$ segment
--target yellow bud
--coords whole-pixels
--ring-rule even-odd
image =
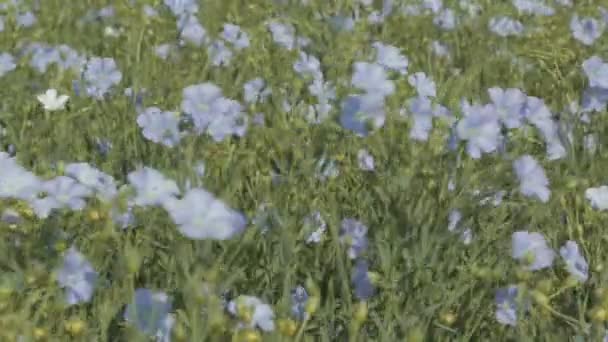
[[[44,339],[49,336],[46,330],[42,328],[35,328],[33,331],[33,336],[35,340],[39,341]]]
[[[516,278],[520,281],[525,281],[530,279],[531,275],[532,274],[528,271],[520,268],[516,270],[516,275],[515,273]]]
[[[67,250],[67,244],[65,242],[61,241],[55,243],[54,247],[57,252],[62,252],[66,250]]]
[[[261,334],[258,331],[254,330],[244,330],[240,332],[239,332],[237,340],[239,341],[248,342],[261,342],[262,340]]]
[[[24,209],[20,210],[23,215],[28,218],[32,218],[34,215],[34,213],[32,209],[28,207],[26,208],[22,208]]]
[[[34,285],[36,283],[37,279],[36,275],[30,274],[26,276],[25,280],[27,285],[30,286]]]
[[[278,326],[279,330],[283,335],[291,337],[295,335],[297,331],[297,324],[291,319],[282,319],[278,321]]]
[[[547,294],[551,292],[553,287],[552,281],[548,279],[544,279],[538,282],[536,289],[539,291],[545,294]]]
[[[101,213],[97,210],[93,209],[94,210],[90,210],[88,214],[89,218],[93,221],[99,221],[102,217]]]
[[[532,292],[532,297],[535,301],[537,303],[542,306],[549,306],[549,299],[546,295],[539,291],[535,290],[533,291]]]
[[[368,309],[367,302],[363,301],[356,304],[353,317],[356,323],[360,324],[366,321],[367,319],[368,313]]]
[[[237,311],[239,319],[240,319],[245,323],[250,323],[252,320],[252,315],[253,315],[250,308],[246,304],[241,301],[240,300],[237,304]]]
[[[565,283],[564,285],[567,287],[574,287],[580,284],[579,280],[576,278],[572,276],[570,276],[566,278]]]
[[[595,307],[591,309],[589,314],[591,319],[597,322],[604,322],[607,320],[608,316],[608,312],[604,309],[600,307]]]
[[[187,340],[187,336],[186,331],[183,325],[178,323],[175,326],[172,330],[173,338],[174,336],[175,340],[180,342],[185,341]]]
[[[12,295],[13,291],[13,289],[7,286],[1,286],[0,289],[0,298],[3,299],[7,299]]]
[[[309,316],[314,314],[318,309],[320,302],[320,301],[319,297],[315,296],[310,296],[306,302],[305,309],[306,312]]]
[[[608,292],[605,288],[601,287],[600,287],[593,289],[593,294],[596,300],[601,300],[605,297]]]
[[[67,322],[66,321],[65,328],[66,330],[70,335],[75,336],[79,335],[83,333],[86,327],[86,323],[83,321],[79,319],[72,319]]]
[[[406,341],[409,342],[423,342],[425,337],[423,332],[420,328],[416,327],[414,328],[413,328],[408,332]]]
[[[371,283],[375,285],[379,285],[381,283],[381,279],[382,279],[381,275],[376,272],[370,271],[368,272],[367,273],[368,277]]]
[[[446,325],[450,326],[456,322],[457,318],[457,316],[452,312],[444,312],[440,317],[441,322]]]

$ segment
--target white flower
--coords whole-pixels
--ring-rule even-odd
[[[58,96],[57,89],[48,89],[45,93],[37,96],[37,98],[42,105],[43,105],[45,110],[50,111],[55,111],[64,109],[65,105],[69,98],[69,96],[65,95]]]

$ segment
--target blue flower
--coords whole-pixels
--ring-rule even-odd
[[[497,116],[495,115],[493,106],[489,105],[482,106],[478,105],[470,105],[463,101],[462,106],[462,110],[465,115],[456,125],[456,132],[459,139],[467,141],[467,152],[469,156],[475,159],[480,158],[482,153],[490,153],[497,150],[502,141],[501,128]]]
[[[358,259],[356,264],[351,277],[351,281],[354,287],[355,296],[360,300],[367,300],[376,294],[376,290],[369,277],[368,270],[368,263],[366,260]]]
[[[212,83],[208,82],[189,86],[183,89],[183,99],[181,103],[181,108],[183,112],[190,116],[197,132],[199,134],[203,133],[211,121],[214,114],[212,107],[215,102],[222,97],[222,90],[217,86]]]
[[[407,70],[409,65],[409,61],[407,57],[403,56],[400,51],[397,47],[391,45],[387,45],[380,42],[376,42],[371,45],[376,49],[376,63],[383,66],[388,69],[398,72],[402,75],[407,74]]]
[[[5,75],[9,72],[15,69],[17,65],[16,65],[14,57],[10,54],[5,52],[4,53],[0,53],[0,77],[4,76]]]
[[[246,217],[242,214],[230,208],[222,201],[214,196],[206,190],[199,188],[190,188],[181,200],[176,199],[166,202],[164,206],[182,234],[191,239],[203,239],[224,240],[228,239],[244,230],[247,223]]]
[[[568,272],[579,281],[583,282],[587,281],[588,277],[588,264],[584,257],[580,253],[578,244],[573,241],[567,241],[564,246],[560,247],[560,254],[566,263]]]
[[[490,31],[502,37],[513,36],[518,36],[522,34],[524,30],[524,26],[521,22],[505,16],[498,16],[490,19],[489,23],[489,27]]]
[[[35,16],[31,11],[26,11],[28,12],[17,14],[16,18],[16,22],[18,27],[29,27],[33,26],[36,22],[37,20]]]
[[[590,87],[597,87],[605,89],[608,89],[608,63],[603,62],[601,58],[595,55],[583,61],[582,67],[584,72],[588,78]]]
[[[538,198],[541,202],[546,203],[549,199],[551,192],[549,188],[548,189],[549,181],[541,165],[530,155],[525,155],[513,161],[513,167],[520,183],[520,192],[525,196]]]
[[[88,95],[97,99],[103,99],[106,94],[108,93],[111,87],[118,84],[122,78],[122,74],[118,68],[113,58],[105,58],[93,57],[87,62],[84,74],[84,80],[86,84],[86,91]]]
[[[458,19],[452,9],[446,8],[433,18],[433,23],[440,28],[446,30],[451,30],[455,29],[458,23]]]
[[[69,305],[73,305],[83,302],[88,302],[91,300],[98,275],[90,263],[86,260],[84,256],[80,253],[72,246],[65,254],[62,268],[58,271],[57,280],[60,286],[65,288],[66,300]]]
[[[395,86],[393,82],[387,78],[386,72],[383,66],[375,63],[357,62],[354,65],[354,70],[351,82],[354,87],[374,95],[381,96],[385,96],[393,94],[395,90]]]
[[[178,18],[177,25],[178,29],[180,33],[180,37],[186,41],[191,43],[197,46],[201,46],[203,43],[207,43],[208,39],[206,30],[201,24],[196,16],[192,15],[183,15]]]
[[[215,142],[219,142],[230,136],[234,135],[239,137],[243,137],[247,131],[248,123],[248,118],[243,110],[243,106],[237,101],[225,98],[220,98],[213,103],[212,109],[214,113],[209,122],[206,128],[207,132]]]
[[[408,77],[408,81],[410,85],[416,88],[417,92],[420,97],[436,97],[436,87],[434,82],[423,72],[418,72]]]
[[[350,259],[354,259],[358,257],[366,250],[368,245],[367,234],[368,228],[361,222],[354,219],[348,218],[342,220],[341,224],[340,237],[340,242],[345,243],[348,247],[348,254]]]
[[[263,102],[271,93],[271,89],[268,87],[266,87],[266,82],[261,78],[254,78],[244,84],[244,101],[248,103],[255,103],[259,101]]]
[[[151,336],[156,334],[160,331],[167,330],[166,323],[167,318],[170,317],[170,313],[172,304],[170,299],[165,292],[155,292],[151,290],[143,288],[138,288],[135,292],[133,302],[127,305],[124,314],[124,319],[133,325],[144,334]]]
[[[304,320],[307,314],[305,310],[306,303],[309,296],[305,288],[301,286],[297,286],[292,292],[291,297],[292,301],[292,305],[291,309],[292,315],[298,320]]]
[[[40,73],[44,73],[51,64],[58,62],[61,58],[59,51],[54,47],[41,44],[33,44],[32,47],[33,47],[32,56],[30,61],[30,65],[34,68]]]
[[[413,124],[410,131],[410,138],[414,140],[424,141],[428,140],[429,134],[433,126],[433,118],[434,114],[431,101],[429,98],[419,95],[419,96],[410,100],[409,110],[412,115],[413,120]]]
[[[591,45],[602,35],[605,27],[603,23],[595,19],[586,17],[587,18],[579,18],[577,14],[574,14],[570,22],[570,29],[572,32],[574,38],[585,45]]]
[[[153,142],[162,144],[168,147],[174,147],[180,142],[181,136],[179,129],[179,120],[178,113],[174,112],[165,112],[156,107],[149,107],[137,117],[137,123],[140,128],[142,128],[144,137]]]
[[[525,231],[518,231],[513,233],[512,238],[512,256],[514,259],[524,261],[526,264],[526,268],[532,271],[538,270],[551,267],[556,254],[547,244],[547,242],[541,234],[536,232],[532,233]]]
[[[364,149],[360,149],[357,154],[357,157],[358,165],[361,170],[368,171],[372,171],[375,169],[373,156],[366,150]]]
[[[516,285],[511,285],[505,288],[498,289],[495,294],[496,311],[495,316],[499,323],[505,325],[516,326],[517,322],[517,314],[519,310],[527,310],[529,304],[528,300],[522,303],[522,298],[520,298],[519,289]]]
[[[94,193],[91,189],[79,183],[72,178],[64,176],[59,176],[43,183],[41,191],[47,194],[45,198],[31,200],[30,202],[33,206],[36,213],[40,218],[46,218],[53,209],[59,209],[67,207],[73,210],[82,210],[86,205],[85,198],[89,197]]]
[[[271,21],[266,25],[271,32],[272,37],[274,42],[285,48],[289,50],[293,50],[295,48],[296,44],[295,30],[292,25],[287,24],[283,24],[275,21]]]
[[[497,115],[502,121],[505,126],[510,129],[520,127],[522,122],[521,112],[527,100],[527,96],[521,90],[514,88],[503,89],[498,87],[493,87],[488,89],[488,93],[496,111]]]
[[[237,25],[226,23],[223,27],[223,31],[221,35],[224,40],[232,44],[236,50],[240,50],[249,47],[250,43],[249,37],[246,32],[242,31],[240,27]]]
[[[66,165],[65,170],[65,174],[77,180],[83,185],[95,191],[102,202],[108,202],[115,198],[118,192],[115,181],[113,177],[98,170],[87,163],[71,163]]]
[[[274,313],[271,306],[262,302],[259,298],[253,296],[241,295],[234,300],[229,302],[227,307],[229,312],[237,317],[241,313],[240,310],[245,310],[251,313],[251,322],[242,322],[238,325],[241,328],[246,326],[250,328],[258,327],[265,332],[273,331],[275,327],[274,320]]]
[[[198,12],[198,0],[164,0],[164,4],[168,7],[175,16],[180,16],[188,14],[193,14]]]
[[[555,14],[555,10],[542,2],[538,0],[512,0],[513,5],[516,7],[519,13],[536,15],[543,16],[551,16]]]
[[[384,124],[385,120],[384,99],[383,95],[373,94],[367,94],[363,95],[354,95],[348,96],[342,104],[342,112],[340,118],[340,123],[344,128],[352,131],[361,136],[367,136],[371,129],[381,128]]]
[[[180,192],[178,187],[175,181],[166,178],[163,174],[156,170],[148,167],[144,167],[128,174],[127,178],[129,183],[136,189],[136,196],[134,199],[134,204],[141,206],[159,206],[170,200],[174,199]]]
[[[316,244],[320,243],[327,229],[327,225],[320,212],[316,211],[304,218],[304,231],[311,233],[307,236],[306,243],[308,244],[314,243]]]
[[[305,77],[310,77],[314,79],[323,79],[320,62],[315,56],[307,54],[301,50],[299,53],[299,59],[293,64],[293,68],[300,76]]]
[[[0,198],[10,199],[10,198],[26,200],[31,200],[35,198],[42,187],[42,182],[37,176],[18,165],[15,159],[11,157],[6,153],[0,151]]]

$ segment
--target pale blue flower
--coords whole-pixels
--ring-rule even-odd
[[[233,53],[226,45],[222,40],[216,40],[207,46],[207,52],[211,60],[212,65],[217,66],[225,66],[229,65],[233,57]]]
[[[357,299],[365,301],[372,297],[376,294],[376,289],[372,283],[369,277],[368,268],[368,262],[362,259],[358,259],[356,263],[353,272],[351,276],[351,281],[354,287],[354,292]]]
[[[469,105],[463,102],[462,109],[465,115],[456,125],[456,132],[459,139],[467,141],[467,152],[469,156],[475,159],[479,159],[483,153],[490,153],[497,150],[502,141],[501,128],[497,116],[495,115],[493,106],[489,105],[482,106],[478,105]]]
[[[462,218],[462,213],[458,210],[455,209],[450,211],[448,218],[448,229],[451,233],[452,232],[456,231],[458,225]]]
[[[526,268],[532,271],[538,270],[551,267],[556,254],[547,244],[547,242],[542,234],[535,232],[531,233],[527,231],[518,231],[513,233],[512,238],[512,257],[517,260],[530,261],[528,258],[532,258],[530,263],[526,264]]]
[[[42,187],[42,181],[34,174],[17,164],[16,160],[8,155],[8,154],[0,151],[0,198],[29,200],[34,199]]]
[[[551,192],[552,191],[548,188],[549,182],[541,165],[530,155],[525,155],[513,161],[513,167],[520,183],[520,192],[527,197],[535,197],[544,203],[548,202]]]
[[[608,186],[602,185],[603,186],[588,188],[585,192],[585,197],[590,203],[593,208],[601,211],[608,210]]]
[[[317,160],[315,172],[316,177],[322,181],[326,181],[328,179],[332,179],[336,178],[339,174],[339,169],[337,164],[335,160],[329,158],[324,155]]]
[[[165,321],[170,313],[172,305],[171,301],[167,294],[163,292],[156,292],[149,289],[139,288],[135,292],[133,302],[127,305],[124,314],[124,319],[135,326],[142,333],[150,336],[155,335],[161,330],[166,330],[166,326]]]
[[[178,18],[177,25],[178,29],[180,33],[180,37],[186,41],[195,45],[196,46],[200,46],[208,41],[207,33],[205,29],[201,24],[196,16],[192,15],[185,15]]]
[[[584,257],[580,253],[578,244],[573,241],[567,241],[564,246],[560,247],[560,254],[564,260],[566,264],[568,272],[574,277],[581,282],[586,282],[588,278],[588,274],[589,270],[588,264]]]
[[[199,8],[198,1],[196,0],[164,0],[164,4],[170,9],[175,16],[180,16],[184,15],[197,13]]]
[[[422,0],[422,8],[429,10],[433,13],[438,13],[443,7],[443,1],[441,0]]]
[[[584,90],[581,101],[581,110],[583,113],[602,112],[605,110],[608,104],[608,88],[590,87]]]
[[[409,65],[409,61],[407,57],[403,56],[398,48],[394,46],[381,43],[382,42],[375,42],[371,45],[376,49],[376,63],[383,66],[388,69],[398,72],[402,75],[407,74],[407,70]]]
[[[36,22],[37,21],[36,16],[30,11],[26,11],[28,12],[17,14],[16,18],[16,22],[18,27],[23,27],[27,28],[33,26]]]
[[[357,157],[358,165],[361,170],[368,171],[373,171],[375,170],[374,159],[372,155],[366,150],[364,149],[360,149],[357,153]]]
[[[292,25],[287,24],[283,24],[275,21],[272,21],[267,24],[268,29],[271,31],[272,37],[274,42],[288,50],[292,50],[295,48],[296,44],[295,30]]]
[[[357,62],[354,65],[354,71],[352,76],[351,83],[355,88],[368,92],[369,94],[385,96],[393,94],[395,90],[395,86],[393,82],[387,78],[386,72],[383,66],[375,63]]]
[[[227,308],[232,315],[238,316],[240,307],[241,308],[245,309],[252,313],[251,321],[246,323],[240,323],[241,327],[249,326],[247,327],[252,328],[257,327],[266,332],[272,331],[275,329],[274,318],[274,313],[271,306],[262,302],[259,298],[252,296],[241,295],[234,300],[229,302]]]
[[[4,76],[5,75],[9,72],[15,69],[17,65],[14,58],[11,54],[4,52],[5,53],[0,53],[0,77]]]
[[[524,28],[523,24],[520,22],[511,18],[504,16],[498,16],[490,19],[489,23],[489,27],[490,31],[502,37],[513,36],[519,36],[523,34]]]
[[[458,19],[452,9],[446,8],[441,11],[434,17],[433,22],[435,25],[444,30],[451,30],[455,29],[458,23]]]
[[[159,206],[170,200],[174,199],[180,192],[176,182],[170,179],[166,178],[163,174],[156,170],[149,167],[144,167],[132,172],[127,175],[128,182],[136,189],[136,196],[133,200],[135,205],[142,206]]]
[[[148,107],[137,117],[137,123],[140,128],[142,128],[142,132],[145,138],[153,142],[161,144],[168,147],[174,147],[179,144],[182,135],[179,129],[179,117],[177,112],[165,112],[156,107]]]
[[[386,114],[384,108],[384,96],[376,94],[367,94],[365,95],[354,95],[348,96],[342,104],[342,110],[340,118],[340,123],[344,128],[352,131],[361,136],[365,136],[369,134],[371,130],[381,128],[384,124]]]
[[[246,217],[242,214],[230,208],[222,201],[214,196],[206,190],[199,188],[193,188],[188,190],[182,199],[174,199],[165,203],[165,208],[181,233],[191,239],[203,239],[224,240],[228,239],[244,230],[247,223]]]
[[[314,79],[322,79],[323,77],[321,69],[320,61],[314,56],[310,54],[310,55],[300,50],[298,60],[293,64],[293,68],[300,76],[305,77],[310,77]]]
[[[410,138],[414,140],[423,141],[428,140],[429,134],[433,127],[433,118],[434,114],[431,101],[429,98],[419,95],[419,96],[410,100],[409,109],[413,119],[413,124],[410,130]]]
[[[161,44],[157,45],[154,49],[155,55],[162,59],[167,59],[173,48],[173,45],[168,43],[164,43],[166,44]]]
[[[411,86],[415,87],[417,92],[420,97],[436,97],[436,87],[434,81],[430,78],[423,72],[418,72],[408,77],[408,81]]]
[[[33,49],[31,58],[29,64],[40,73],[45,73],[51,64],[59,62],[61,58],[59,51],[55,47],[42,44],[36,44],[31,44]]]
[[[603,23],[595,19],[587,17],[583,18],[579,18],[578,14],[574,14],[570,22],[570,29],[574,38],[585,45],[591,45],[602,35],[605,28]]]
[[[292,314],[296,319],[301,321],[305,319],[307,315],[305,308],[307,300],[309,296],[305,288],[299,285],[292,292],[291,297],[292,303],[291,310]]]
[[[214,102],[212,108],[214,115],[210,119],[206,128],[207,132],[215,142],[220,142],[232,135],[240,137],[244,136],[247,130],[248,124],[248,118],[243,110],[243,106],[237,101],[225,98],[220,98]]]
[[[529,305],[529,303],[525,302],[522,309],[521,300],[519,293],[519,288],[515,285],[511,285],[505,288],[498,289],[495,294],[496,311],[495,316],[498,322],[503,325],[516,326],[518,317],[517,316],[519,310],[525,311]]]
[[[514,88],[503,89],[498,87],[493,87],[488,89],[488,93],[496,111],[497,115],[508,129],[519,128],[522,123],[522,110],[527,101],[527,96],[520,89]]]
[[[555,10],[551,7],[545,4],[543,0],[512,0],[513,5],[516,7],[519,13],[536,15],[541,16],[551,16],[555,14]]]
[[[122,80],[122,74],[113,58],[105,58],[93,57],[87,62],[84,74],[84,80],[86,84],[86,91],[88,95],[98,99],[103,99],[104,97],[109,91],[111,87],[116,85]]]
[[[316,244],[320,243],[327,230],[327,225],[320,212],[316,211],[304,218],[304,230],[311,233],[306,239],[306,243],[309,244],[313,243]]]
[[[42,218],[46,218],[53,209],[69,208],[73,210],[82,210],[86,206],[86,202],[85,198],[89,197],[93,194],[93,190],[79,183],[72,178],[64,176],[59,176],[43,183],[41,191],[46,193],[46,197],[29,201],[33,206],[38,217]]]
[[[223,27],[223,31],[221,35],[223,39],[233,45],[235,49],[240,50],[249,47],[250,41],[247,33],[245,32],[237,25],[226,23]]]
[[[65,174],[75,179],[83,185],[88,187],[96,192],[99,199],[105,202],[107,202],[114,199],[118,192],[116,184],[114,179],[111,175],[104,173],[87,163],[70,163],[65,166]]]
[[[348,255],[350,259],[354,259],[358,257],[366,250],[368,245],[367,234],[368,228],[362,222],[350,218],[342,219],[340,233],[340,242],[344,244],[348,247]]]
[[[255,103],[259,101],[264,102],[271,93],[270,88],[266,87],[266,81],[262,78],[258,77],[248,81],[243,85],[243,89],[245,93],[244,98],[245,102],[250,103]]]
[[[593,56],[585,60],[582,65],[583,70],[589,80],[589,87],[596,87],[606,89],[608,89],[608,63],[603,62],[601,58],[594,54]]]
[[[93,295],[95,285],[98,277],[97,273],[92,266],[77,249],[73,246],[67,250],[64,256],[62,268],[57,272],[57,280],[60,286],[65,289],[66,301],[69,306],[83,302],[89,302]]]

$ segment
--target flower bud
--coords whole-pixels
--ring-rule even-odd
[[[297,324],[291,319],[282,319],[278,321],[278,328],[281,333],[282,334],[289,337],[293,337],[296,334],[297,330]]]
[[[85,330],[86,328],[86,323],[78,318],[74,318],[66,322],[65,327],[66,330],[70,335],[75,336],[81,335]]]
[[[367,302],[363,301],[358,303],[357,303],[354,309],[354,313],[353,318],[356,323],[361,324],[367,320],[368,312],[368,307]]]

